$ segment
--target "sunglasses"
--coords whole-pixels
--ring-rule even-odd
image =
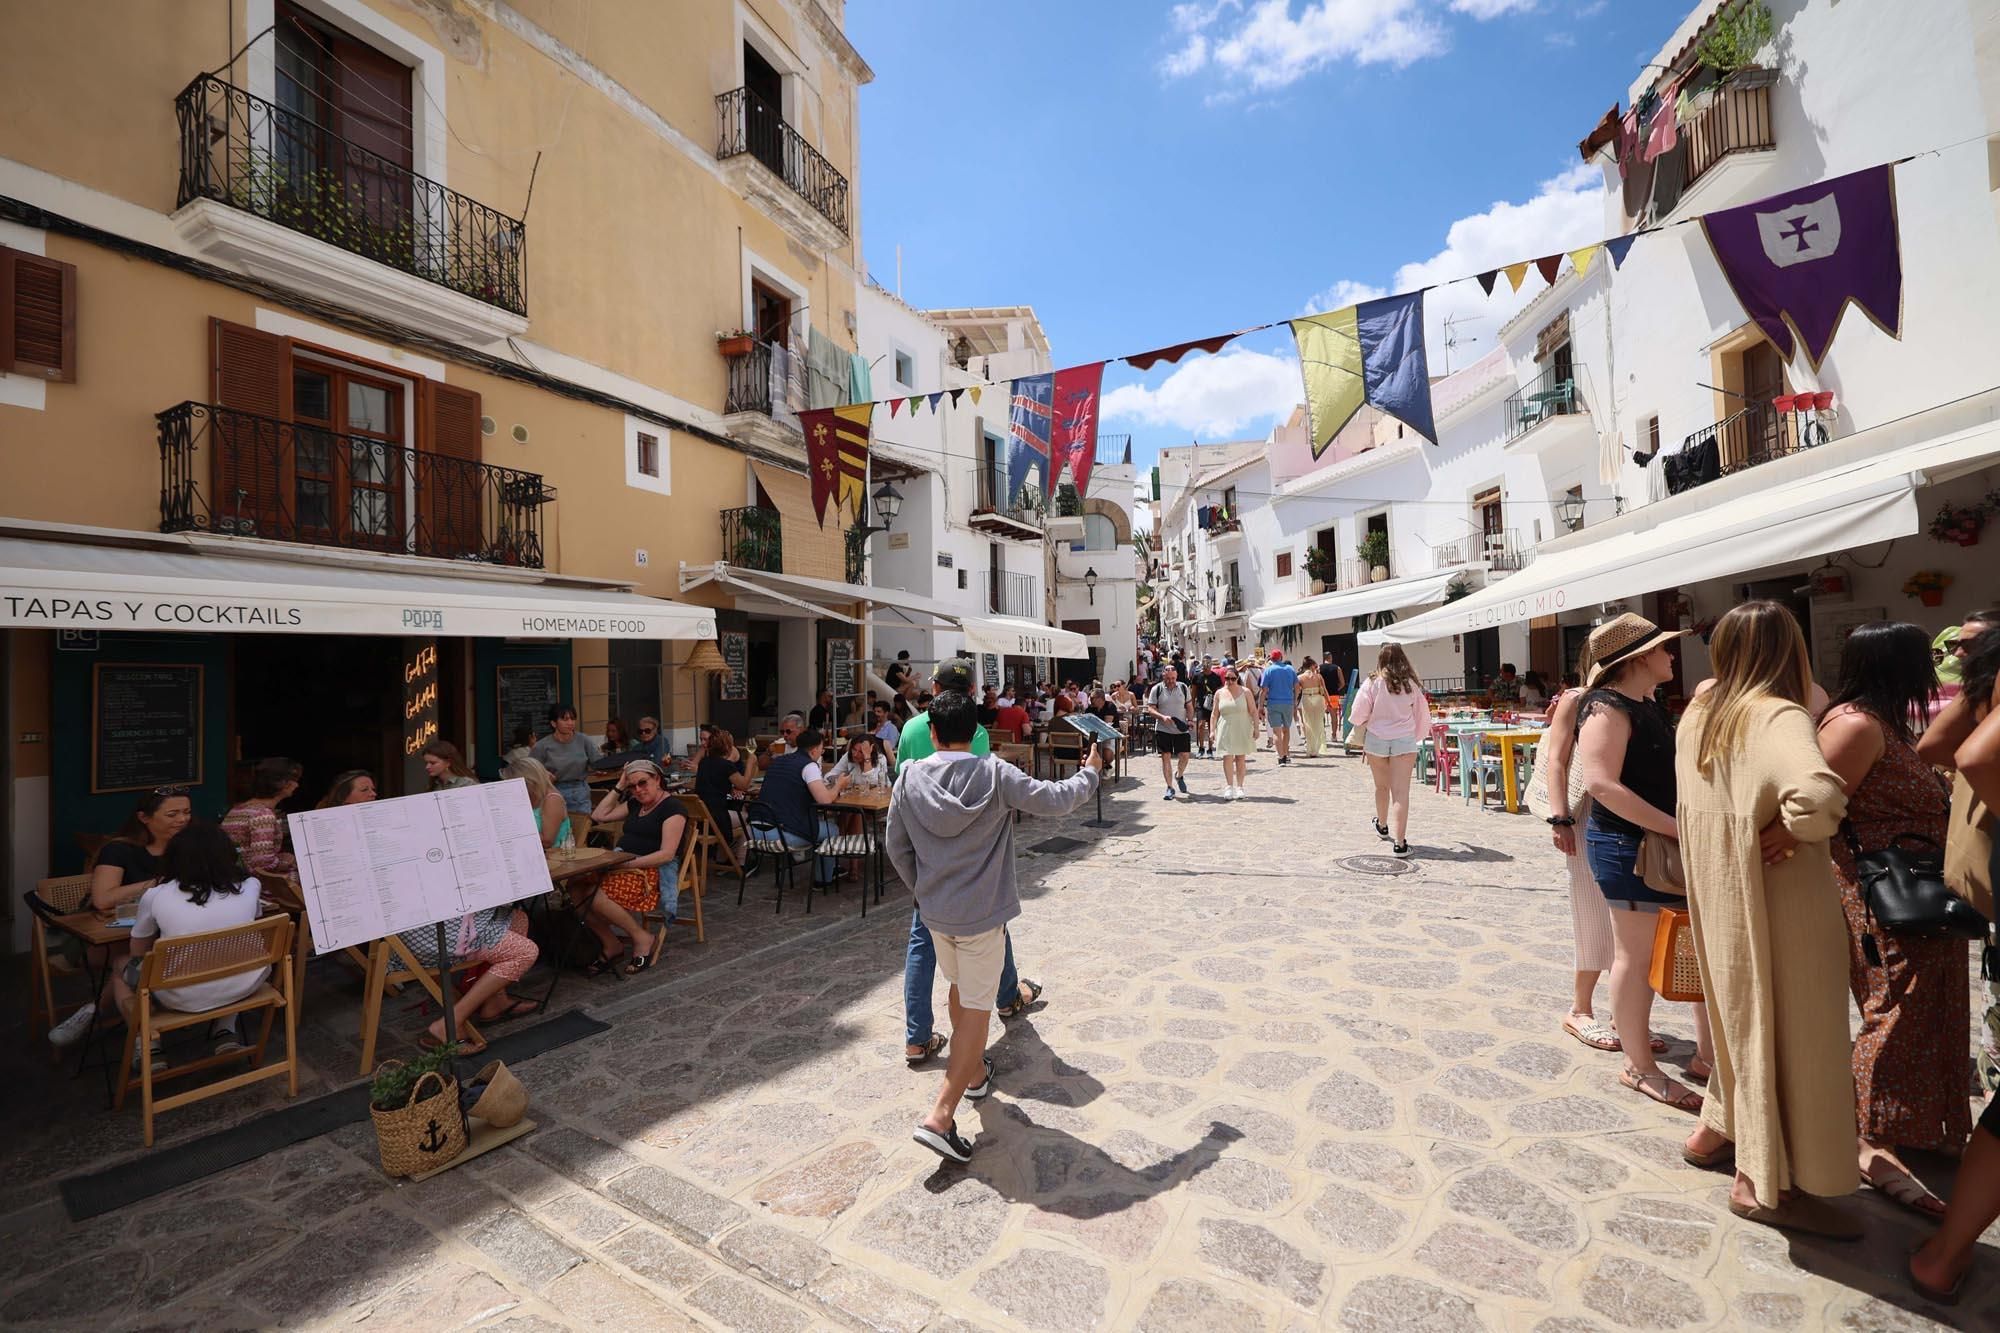
[[[656,728],[645,726],[641,726],[638,730],[638,734],[642,736],[647,736],[655,734]]]
[[[190,788],[185,785],[170,785],[153,788],[151,794],[157,796],[166,797],[187,796],[190,792]]]

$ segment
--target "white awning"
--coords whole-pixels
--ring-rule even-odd
[[[1465,569],[1452,569],[1369,584],[1349,590],[1334,591],[1299,600],[1264,606],[1249,616],[1249,625],[1256,630],[1272,630],[1418,606],[1430,606],[1442,601],[1450,584],[1468,573]]]
[[[1802,561],[1915,534],[1924,526],[1914,494],[1920,487],[1992,465],[2000,456],[2000,424],[1986,423],[1942,439],[1857,459],[1851,457],[1821,472],[1703,506],[1699,490],[1639,510],[1660,509],[1653,525],[1545,552],[1522,571],[1436,611],[1363,634],[1362,644],[1418,642]]]
[[[714,581],[798,607],[811,614],[858,623],[857,617],[835,609],[827,603],[872,605],[895,611],[906,617],[921,617],[964,632],[970,652],[1062,658],[1088,658],[1088,641],[1082,634],[1019,618],[967,616],[961,607],[898,589],[858,585],[798,575],[746,569],[720,561],[713,565],[682,566],[682,590]]]
[[[243,557],[172,545],[126,545],[0,537],[0,627],[117,631],[233,631],[259,633],[557,638],[714,639],[715,611],[707,608],[592,587],[386,570],[335,563]]]

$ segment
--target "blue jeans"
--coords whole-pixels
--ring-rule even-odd
[[[835,835],[838,831],[837,823],[831,818],[823,815],[817,817],[818,839],[810,841],[788,830],[778,830],[787,846],[799,850],[810,850],[826,839]],[[827,884],[833,882],[836,866],[835,858],[827,856],[817,857],[817,868],[814,880],[815,884]]]
[[[936,955],[931,933],[922,921],[920,912],[913,910],[905,967],[906,1045],[920,1046],[928,1042],[934,1031],[933,993],[936,968]],[[996,997],[996,1008],[1014,1004],[1019,998],[1019,982],[1011,942],[1008,933],[1002,974]]]
[[[556,790],[562,797],[569,812],[573,814],[588,815],[593,811],[594,806],[587,780],[579,780],[556,783]]]

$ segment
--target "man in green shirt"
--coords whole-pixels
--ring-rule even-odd
[[[895,756],[898,767],[933,754],[935,749],[930,730],[928,711],[918,713],[903,724]],[[972,688],[974,665],[969,659],[959,658],[940,663],[933,679],[933,695],[954,691],[970,694]],[[971,754],[988,755],[991,749],[990,738],[982,724],[976,728],[971,744]]]

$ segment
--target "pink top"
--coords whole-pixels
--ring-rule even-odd
[[[238,848],[246,868],[253,875],[275,874],[281,877],[296,868],[292,854],[281,850],[281,829],[278,817],[270,808],[246,802],[231,809],[221,822],[221,827]]]
[[[1360,687],[1352,714],[1352,727],[1365,728],[1370,736],[1384,740],[1421,739],[1428,736],[1432,724],[1429,700],[1420,687],[1413,686],[1404,693],[1393,693],[1378,675],[1370,675]]]

